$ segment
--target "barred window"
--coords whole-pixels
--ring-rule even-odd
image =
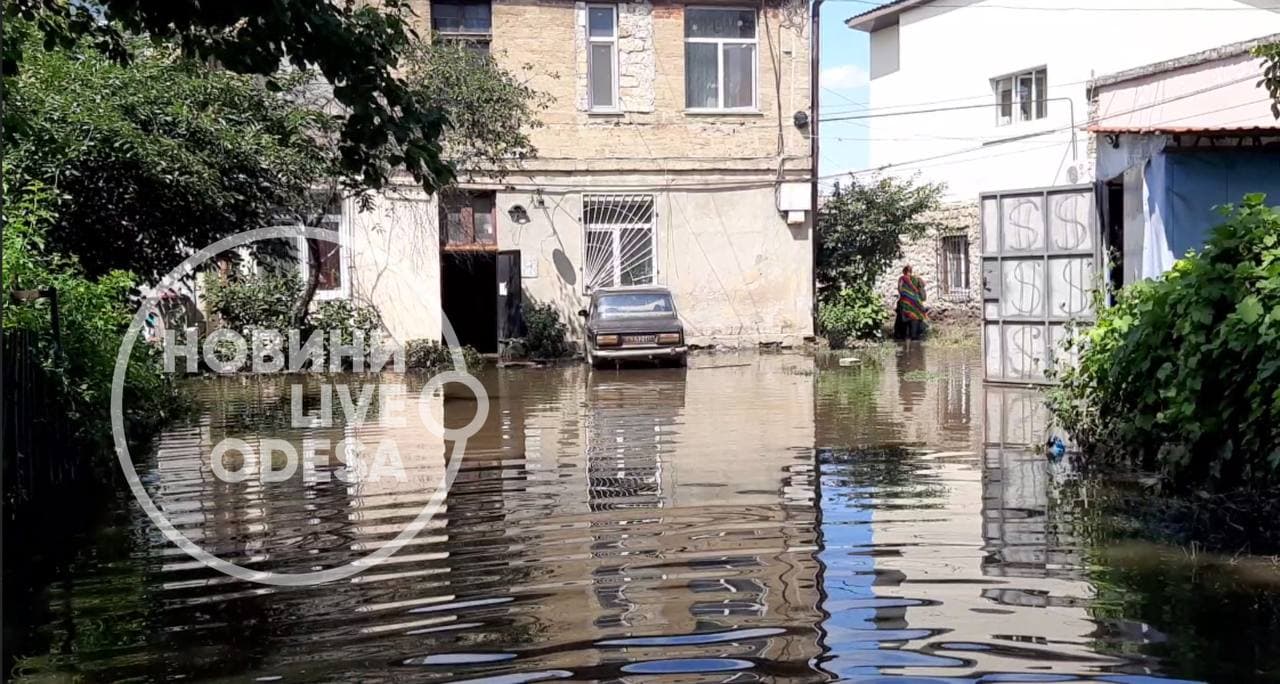
[[[970,284],[969,277],[969,246],[967,236],[961,235],[943,237],[941,241],[941,256],[940,260],[941,288],[943,293],[950,296],[961,297],[968,296]]]
[[[585,233],[584,286],[587,291],[602,287],[655,284],[654,215],[654,199],[652,195],[585,195],[583,199],[583,224]]]

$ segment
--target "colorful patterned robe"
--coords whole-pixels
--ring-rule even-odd
[[[924,281],[920,277],[904,275],[899,278],[898,286],[899,290],[899,309],[904,320],[913,321],[927,321],[927,314],[924,307],[924,303],[926,298]]]

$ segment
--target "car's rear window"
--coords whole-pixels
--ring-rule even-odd
[[[663,293],[620,293],[604,295],[599,298],[597,305],[599,314],[603,318],[614,318],[636,316],[674,315],[674,307],[670,295]]]

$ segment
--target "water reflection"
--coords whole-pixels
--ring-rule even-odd
[[[416,540],[384,564],[344,582],[318,587],[276,588],[244,583],[206,569],[170,545],[133,506],[124,507],[48,590],[52,621],[42,628],[42,655],[24,660],[22,674],[102,679],[398,680],[527,682],[557,680],[812,681],[891,678],[912,681],[1143,681],[1159,674],[1211,678],[1216,668],[1179,652],[1179,643],[1201,644],[1195,655],[1244,662],[1248,644],[1264,669],[1278,622],[1258,613],[1278,588],[1264,583],[1245,593],[1199,581],[1183,584],[1177,564],[1141,562],[1160,555],[1149,551],[1090,555],[1088,508],[1062,484],[1073,476],[1027,446],[1042,441],[1043,409],[1034,392],[983,386],[976,350],[914,344],[891,347],[851,367],[802,355],[699,356],[690,369],[590,372],[580,367],[491,371],[481,378],[490,394],[490,415],[468,445],[443,506]],[[310,423],[292,428],[289,384],[220,379],[200,385],[205,411],[189,425],[168,430],[142,468],[150,491],[178,528],[224,558],[258,569],[297,572],[342,564],[388,543],[447,480],[451,447],[412,422],[398,424],[393,405],[376,404],[363,427],[321,420],[316,383],[304,392]],[[310,458],[311,468],[284,482],[222,482],[209,471],[206,452],[223,436],[284,440]],[[1233,650],[1185,628],[1188,621],[1219,619],[1206,608],[1160,613],[1161,605],[1197,606],[1185,592],[1225,599],[1259,634]],[[395,441],[404,478],[345,482],[336,443]],[[472,420],[474,401],[451,395],[430,397],[431,407],[453,428]]]

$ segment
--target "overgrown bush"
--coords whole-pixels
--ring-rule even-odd
[[[326,331],[326,345],[332,340],[332,333],[337,332],[343,344],[352,344],[354,331],[361,331],[367,345],[374,333],[383,330],[380,315],[374,306],[355,303],[347,299],[333,299],[317,302],[307,317],[308,324],[316,330]]]
[[[1097,324],[1076,336],[1079,364],[1061,371],[1059,388],[1052,394],[1051,405],[1059,422],[1103,464],[1158,470],[1171,487],[1189,489],[1280,486],[1280,212],[1265,206],[1262,195],[1248,195],[1242,207],[1223,210],[1227,222],[1215,229],[1203,252],[1181,259],[1162,279],[1135,284],[1121,291],[1115,306],[1101,310]]]
[[[817,236],[819,240],[817,271],[820,299],[828,302],[844,291],[855,288],[872,288],[888,268],[901,257],[903,240],[921,237],[934,225],[928,216],[942,205],[943,186],[889,176],[865,179],[853,175],[844,183],[838,183],[819,211]]]
[[[5,187],[3,266],[6,290],[34,290],[56,288],[60,312],[60,350],[55,346],[49,302],[9,303],[3,307],[4,332],[26,331],[35,347],[34,351],[48,377],[55,381],[60,404],[57,409],[64,413],[78,440],[108,445],[111,433],[108,408],[117,353],[134,311],[129,300],[136,286],[132,273],[114,270],[96,279],[86,277],[76,260],[47,250],[45,233],[55,223],[54,200],[48,190],[37,182],[13,194]],[[154,347],[136,343],[129,360],[122,404],[131,437],[142,437],[157,429],[172,413],[181,409],[172,384],[163,373]]]
[[[818,316],[821,335],[825,337],[832,348],[843,348],[850,340],[863,339],[877,339],[883,337],[884,328],[888,314],[881,297],[870,288],[865,286],[841,290],[827,301],[820,303]]]
[[[533,301],[525,301],[524,318],[526,333],[523,342],[525,351],[531,359],[555,359],[565,357],[569,352],[569,345],[567,339],[568,329],[566,324],[562,321],[559,313],[552,305]]]
[[[216,314],[224,325],[246,336],[256,329],[285,331],[292,327],[292,311],[302,292],[302,280],[295,272],[268,272],[225,274],[210,272],[203,275],[203,294],[210,313]]]
[[[405,350],[406,356],[406,365],[409,370],[430,371],[453,369],[453,360],[448,347],[435,340],[423,339],[414,339],[407,342]],[[475,349],[468,345],[462,347],[461,351],[466,370],[473,371],[480,369],[486,364],[483,356]]]

